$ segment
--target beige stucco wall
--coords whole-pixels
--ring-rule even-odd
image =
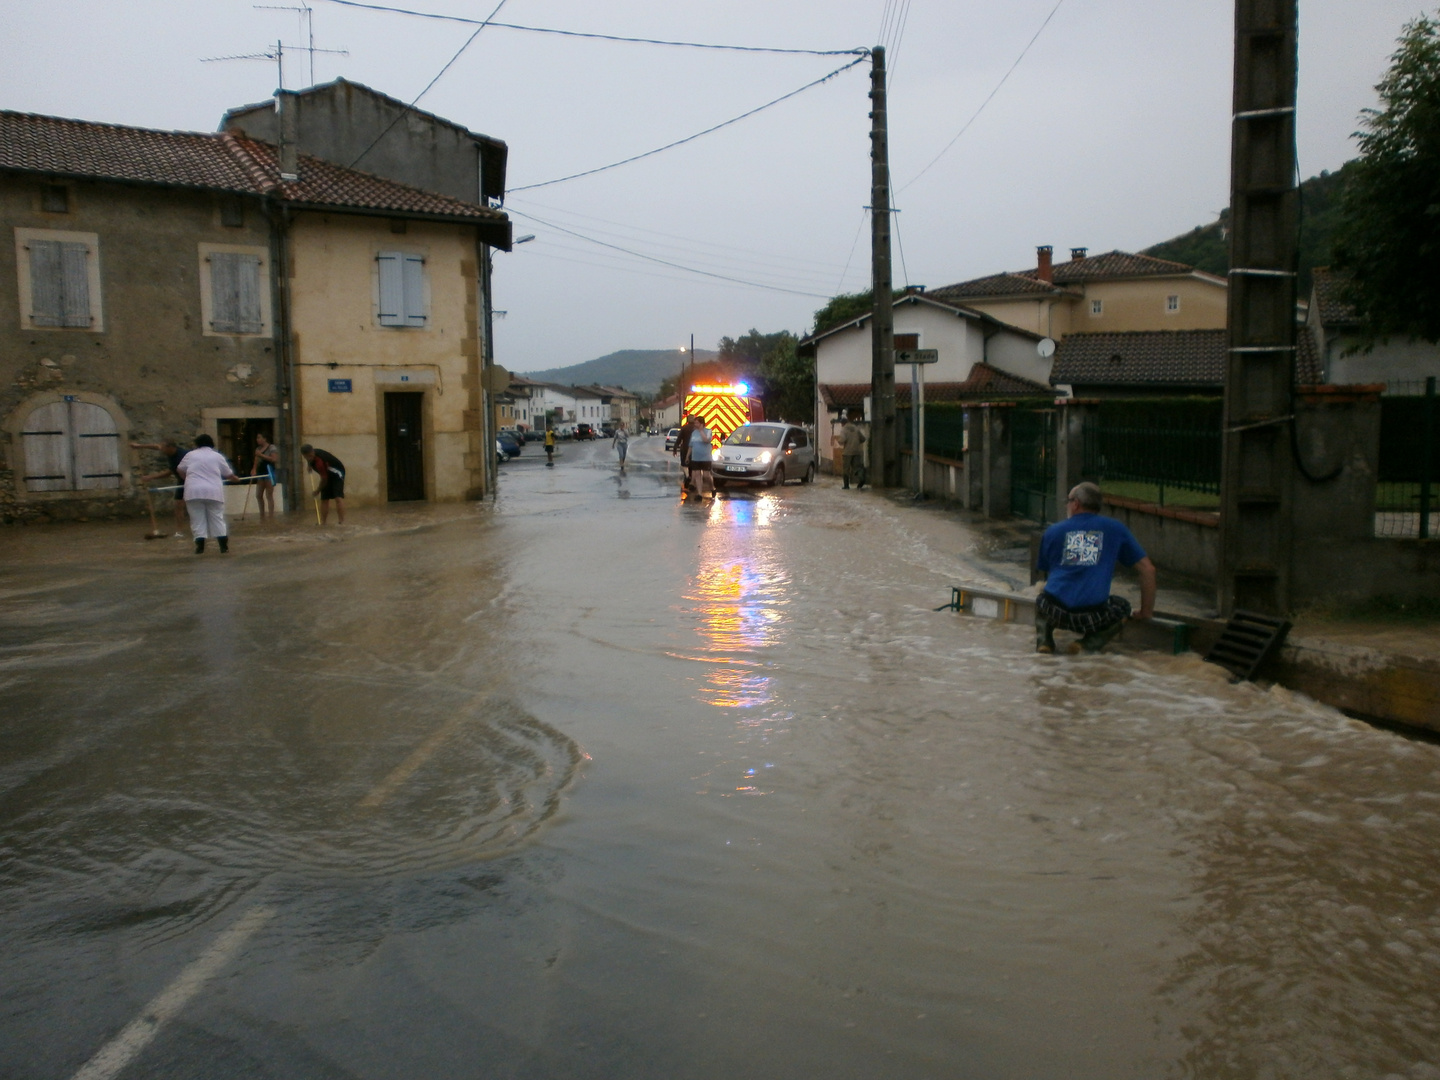
[[[390,391],[423,393],[423,441],[427,499],[444,502],[476,497],[484,488],[478,411],[470,408],[471,391],[478,376],[479,338],[475,235],[469,227],[410,221],[403,234],[394,233],[387,219],[310,213],[300,215],[291,230],[291,284],[294,352],[301,439],[336,454],[347,465],[346,496],[354,505],[378,504],[387,501],[383,394]],[[379,289],[377,255],[384,250],[417,253],[425,257],[425,327],[382,327],[378,319]],[[351,393],[329,393],[330,379],[351,379]]]
[[[1068,333],[1211,329],[1224,329],[1227,323],[1227,290],[1225,284],[1196,277],[1156,278],[1095,282],[1084,285],[1082,300],[1073,303]],[[1179,296],[1180,308],[1175,312],[1167,311],[1167,296]],[[1103,314],[1091,315],[1091,302],[1097,299],[1103,302]]]

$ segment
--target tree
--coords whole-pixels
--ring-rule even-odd
[[[1335,266],[1349,277],[1348,298],[1355,304],[1372,342],[1395,334],[1440,342],[1440,19],[1422,15],[1406,25],[1386,76],[1377,87],[1382,107],[1362,111],[1362,131],[1355,133],[1361,150],[1342,196],[1342,218],[1335,235]]]
[[[770,337],[775,339],[769,351],[762,357],[759,372],[768,392],[766,398],[768,416],[797,423],[810,423],[815,413],[815,381],[813,360],[800,357],[797,351],[798,339],[788,331]]]
[[[860,293],[836,295],[823,307],[814,313],[814,325],[810,334],[818,334],[872,311],[874,302],[872,289]]]

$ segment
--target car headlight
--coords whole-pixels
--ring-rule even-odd
[[[760,464],[768,464],[772,458],[772,453],[767,450],[761,452],[757,459]]]

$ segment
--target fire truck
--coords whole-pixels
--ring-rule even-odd
[[[763,405],[760,399],[749,396],[749,386],[742,382],[728,385],[696,385],[684,396],[682,416],[701,416],[712,433],[712,444],[715,449],[736,429],[746,423],[764,421]]]

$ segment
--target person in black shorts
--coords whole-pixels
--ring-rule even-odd
[[[182,535],[187,521],[186,512],[183,496],[183,483],[177,470],[179,463],[186,453],[174,441],[164,440],[157,443],[144,444],[131,442],[130,446],[135,449],[155,450],[164,455],[167,462],[167,469],[140,477],[140,481],[144,483],[169,477],[175,480],[177,485],[174,491],[174,514],[176,526],[176,536]]]
[[[308,464],[310,471],[315,472],[320,478],[317,494],[321,504],[322,525],[328,522],[331,501],[335,502],[338,524],[345,524],[344,487],[345,467],[338,458],[326,451],[306,444],[301,447],[301,454]]]

